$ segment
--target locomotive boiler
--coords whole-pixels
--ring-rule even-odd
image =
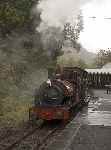
[[[70,116],[71,118],[71,113],[72,109],[76,109],[74,108],[79,104],[83,105],[88,103],[87,98],[87,84],[86,82],[87,72],[80,68],[74,67],[66,67],[62,70],[58,72],[56,70],[55,75],[51,76],[49,76],[50,78],[40,86],[39,90],[35,92],[35,104],[29,111],[29,115],[30,119],[35,119],[52,120],[56,119],[69,120]]]

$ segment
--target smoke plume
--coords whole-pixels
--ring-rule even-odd
[[[83,5],[88,1],[86,0],[40,0],[39,3],[36,8],[38,9],[36,10],[40,12],[41,23],[37,28],[37,32],[38,30],[41,34],[41,37],[44,49],[46,50],[48,55],[51,56],[53,55],[51,54],[57,51],[55,50],[61,49],[63,41],[64,41],[64,35],[63,33],[64,25],[68,22],[74,25],[76,22],[77,18],[80,13],[80,10]],[[58,47],[58,45],[57,43],[60,43]],[[60,45],[61,44],[61,47]]]
[[[37,6],[37,8],[41,13],[41,20],[42,20],[40,25],[38,29],[39,29],[39,31],[45,30],[48,27],[58,27],[62,29],[63,29],[64,25],[66,22],[70,22],[73,23],[76,19],[79,13],[81,8],[87,1],[88,0],[41,0]]]

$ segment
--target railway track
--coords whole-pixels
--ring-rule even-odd
[[[0,150],[42,150],[44,149],[50,144],[54,137],[56,138],[56,135],[60,135],[58,134],[63,130],[67,123],[66,122],[63,126],[63,123],[61,127],[60,123],[59,125],[49,126],[45,124],[42,123],[37,126],[31,126],[29,125],[24,127],[23,130],[20,131],[18,130],[11,133],[10,130],[6,135],[6,132],[4,136],[1,136],[2,138],[0,142]],[[70,120],[71,121],[76,115],[78,111],[79,107],[75,109],[75,111],[71,114],[73,114]]]
[[[40,142],[37,148],[39,149],[37,150],[45,150],[45,149],[48,145],[50,142],[48,141],[52,140],[52,138],[55,132],[59,131],[59,129],[57,127],[54,129],[45,136]]]
[[[27,132],[22,133],[22,135],[17,133],[17,134],[12,136],[12,135],[5,137],[0,141],[0,149],[3,150],[23,150],[21,149],[30,150],[37,150],[42,149],[47,145],[47,141],[51,139],[52,139],[53,134],[58,130],[61,128],[58,126],[49,126],[41,124],[41,125],[38,126],[28,130]]]
[[[27,131],[30,127],[29,123],[26,124],[25,123],[23,127],[18,127],[21,129],[16,128],[12,127],[14,128],[8,127],[10,128],[4,128],[0,130],[0,139],[3,139],[2,140],[2,141],[6,139],[8,136],[8,138],[15,135],[16,134],[21,134],[27,132]],[[1,143],[1,140],[0,141]]]
[[[6,133],[8,134],[5,133],[4,137],[3,135],[0,141],[0,149],[3,150],[1,149],[6,150],[10,150],[14,148],[15,146],[16,148],[16,145],[20,143],[29,136],[32,135],[33,135],[34,132],[42,127],[42,124],[38,125],[37,127],[35,126],[32,127],[32,126],[29,127],[28,125],[27,128],[21,130],[17,130],[17,132],[15,129],[14,133],[9,132],[12,134]]]

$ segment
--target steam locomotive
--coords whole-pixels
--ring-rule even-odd
[[[29,116],[30,120],[38,120],[36,119],[51,120],[60,119],[66,121],[64,120],[69,120],[71,116],[71,111],[75,109],[75,107],[79,104],[81,105],[88,104],[88,100],[89,101],[87,97],[88,96],[87,79],[87,72],[84,70],[80,68],[76,67],[65,67],[61,69],[63,70],[56,71],[50,74],[50,70],[49,72],[49,76],[48,80],[41,85],[38,91],[36,91],[35,98],[35,105],[31,108],[29,110]]]

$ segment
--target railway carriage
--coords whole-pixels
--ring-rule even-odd
[[[36,119],[51,120],[59,119],[62,120],[68,120],[70,119],[72,110],[74,110],[76,106],[80,104],[81,105],[88,104],[87,93],[88,88],[87,87],[87,72],[84,70],[80,68],[76,67],[65,67],[58,71],[57,70],[53,72],[49,71],[49,77],[47,81],[42,84],[37,92],[36,91],[35,98],[35,105],[31,108],[29,110],[29,116],[30,120]]]

